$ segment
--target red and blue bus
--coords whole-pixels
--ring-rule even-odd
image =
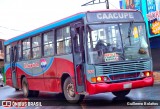
[[[75,103],[82,101],[85,95],[89,95],[108,92],[112,92],[115,96],[122,97],[130,93],[131,88],[132,89],[145,87],[153,85],[152,61],[144,19],[140,11],[133,10],[105,10],[101,11],[91,11],[79,13],[36,29],[15,37],[4,42],[5,48],[5,71],[7,79],[6,83],[10,86],[14,87],[17,90],[22,89],[25,97],[34,96],[38,96],[40,91],[63,93],[68,102]]]

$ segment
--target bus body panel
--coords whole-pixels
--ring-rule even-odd
[[[73,60],[70,53],[70,55],[66,55],[66,58],[63,57],[65,56],[57,56],[49,58],[44,58],[28,61],[17,62],[16,67],[18,74],[18,85],[20,89],[21,87],[21,82],[22,76],[24,76],[28,79],[27,80],[29,87],[30,90],[36,90],[47,91],[62,92],[61,82],[61,78],[64,73],[69,74],[74,81],[74,71]],[[11,71],[11,70],[8,63],[6,68],[6,72],[7,82],[8,85],[12,86]],[[50,65],[46,65],[47,68],[43,68],[46,66],[44,65],[48,63]],[[37,67],[39,68],[34,68]],[[36,64],[37,62],[37,66]],[[44,67],[42,67],[43,65]]]
[[[63,87],[62,87],[64,80],[62,80],[63,75],[68,75],[73,80],[75,90],[77,85],[78,87],[78,78],[79,80],[83,77],[85,89],[81,94],[94,94],[108,92],[120,91],[137,88],[152,86],[154,81],[152,76],[148,77],[140,77],[140,72],[141,73],[145,71],[152,71],[152,65],[151,58],[147,60],[148,59],[142,59],[142,61],[148,61],[147,68],[145,66],[143,69],[139,69],[135,67],[135,69],[130,68],[130,66],[129,65],[127,69],[131,69],[132,71],[128,70],[129,71],[122,71],[120,68],[125,68],[126,64],[130,63],[131,62],[127,60],[119,61],[121,62],[115,61],[103,63],[97,63],[89,64],[88,59],[87,61],[87,56],[89,55],[85,54],[84,59],[79,62],[83,61],[82,62],[82,63],[76,65],[80,65],[83,64],[84,66],[79,66],[73,65],[77,62],[74,61],[79,61],[77,57],[76,56],[73,52],[73,47],[72,49],[72,53],[68,54],[57,54],[54,56],[43,57],[43,55],[40,59],[36,59],[16,62],[16,67],[18,75],[18,87],[21,88],[21,84],[22,76],[25,76],[28,82],[29,86],[29,90],[49,91],[54,92],[63,92]],[[92,77],[97,79],[97,77],[104,76],[108,76],[111,81],[110,75],[111,76],[115,76],[116,78],[118,74],[120,81],[116,81],[104,82],[104,81],[100,83],[96,81],[97,82],[92,82]],[[7,84],[11,86],[12,86],[11,73],[11,71],[10,64],[5,64],[6,73],[7,77]],[[124,78],[123,77],[124,81],[121,81],[121,76],[120,74],[133,73],[137,73],[138,72],[139,74],[137,77],[129,78]],[[85,26],[90,24],[93,25],[100,24],[100,22],[98,23],[97,24],[98,20],[95,22],[91,22],[93,21],[87,22],[87,15],[83,14],[85,25],[84,23]],[[104,23],[113,23],[108,20],[106,20],[108,15],[104,13],[104,17],[102,21],[106,21]],[[28,37],[32,37],[28,34],[19,36],[16,40],[23,40],[22,36]],[[116,68],[112,67],[115,65],[118,65],[119,69],[118,69],[116,73],[111,71]],[[143,64],[140,59],[135,59],[134,62],[139,64],[139,65]],[[127,11],[128,10],[123,10],[122,12],[138,12],[140,16],[140,12],[131,10]],[[121,21],[127,23],[125,22],[131,23],[132,21],[125,19],[121,19]],[[5,43],[6,45],[15,41],[13,38]],[[81,70],[82,67],[84,72],[82,74],[84,75],[78,75],[78,74]],[[88,46],[85,44],[89,42],[84,42],[88,38],[85,38],[83,43],[84,43],[84,47]],[[84,49],[83,54],[88,52],[87,48],[84,48]],[[116,13],[121,11],[112,11],[109,10],[109,14],[112,12]],[[79,18],[77,18],[68,23],[73,23],[72,21],[79,20]],[[105,71],[106,69],[110,69],[109,72]],[[114,14],[114,17],[117,17],[116,14]],[[74,93],[78,94],[78,91]],[[80,13],[81,17],[82,19],[82,13],[81,15]],[[56,24],[53,26],[56,27]],[[126,16],[129,14],[125,14]],[[73,56],[75,56],[74,58],[73,60]],[[99,11],[95,12],[98,13]],[[131,18],[133,19],[132,15]],[[43,29],[42,31],[39,32],[43,32]],[[129,86],[125,86],[128,85],[129,83]],[[101,11],[104,12],[106,11]],[[112,22],[115,23],[117,22]],[[87,28],[86,26],[85,29]],[[124,64],[123,66],[121,65]],[[103,67],[100,66],[102,65]],[[80,80],[79,83],[81,82]]]
[[[153,77],[148,77],[150,78],[145,78],[141,80],[131,81],[116,83],[110,83],[112,84],[104,83],[99,83],[93,84],[88,81],[87,82],[87,91],[90,95],[93,94],[108,92],[112,92],[126,90],[132,89],[145,87],[152,86],[154,82],[154,81]],[[125,88],[123,87],[127,84],[131,84],[131,88]]]
[[[55,56],[56,57],[56,61],[57,75],[56,74],[57,80],[57,84],[58,82],[57,87],[57,92],[62,92],[63,89],[62,88],[63,83],[62,85],[61,81],[63,74],[67,74],[72,78],[73,82],[75,82],[74,77],[74,70],[73,59],[72,54],[67,55]]]
[[[144,60],[140,62],[133,61],[129,62],[123,62],[115,64],[116,63],[111,63],[107,65],[103,64],[97,65],[87,65],[87,74],[86,79],[87,93],[90,94],[96,94],[100,93],[109,92],[119,91],[131,89],[140,88],[149,86],[153,86],[154,80],[153,76],[147,77],[141,77],[141,74],[146,71],[151,71],[152,73],[152,61],[150,60]],[[109,81],[103,82],[105,81],[101,82],[95,81],[97,82],[92,82],[92,78],[95,77],[107,77]],[[131,84],[130,88],[124,88],[125,84]],[[125,73],[124,71],[125,68]]]

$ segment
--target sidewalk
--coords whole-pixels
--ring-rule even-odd
[[[154,83],[156,84],[160,84],[160,72],[155,72],[157,71],[153,72],[154,78]]]

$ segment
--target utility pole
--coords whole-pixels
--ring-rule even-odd
[[[108,0],[104,1],[106,2],[106,9],[109,9],[109,1]]]
[[[105,3],[106,5],[106,9],[109,9],[109,1],[107,0],[94,0],[90,1],[80,6],[85,6],[98,4]]]

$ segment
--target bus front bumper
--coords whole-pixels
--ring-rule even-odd
[[[93,84],[88,81],[87,82],[87,91],[90,95],[92,94],[96,94],[100,93],[109,92],[119,91],[131,89],[140,88],[149,86],[153,86],[154,81],[153,77],[148,77],[146,78],[145,78],[141,80],[129,81],[125,82],[113,83],[108,84],[106,83],[99,83]]]

